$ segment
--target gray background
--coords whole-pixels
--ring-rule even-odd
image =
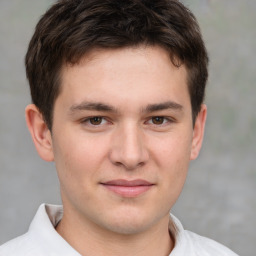
[[[207,90],[207,97],[206,101],[209,110],[204,145],[199,159],[192,163],[186,185],[180,198],[173,211],[181,220],[186,228],[200,234],[214,239],[226,245],[241,255],[255,256],[256,244],[256,220],[255,216],[256,208],[256,169],[255,165],[256,137],[255,88],[256,72],[255,62],[256,30],[256,0],[184,0],[183,2],[192,9],[199,21],[211,59],[210,68],[210,78]],[[26,231],[31,220],[40,203],[44,202],[53,203],[60,203],[59,186],[53,164],[44,162],[37,156],[25,124],[24,115],[24,108],[30,101],[28,86],[25,77],[23,62],[28,42],[38,19],[53,1],[49,0],[0,0],[0,7],[0,167],[0,244]]]

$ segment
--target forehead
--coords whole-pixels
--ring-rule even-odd
[[[187,72],[184,64],[179,67],[174,66],[171,60],[170,55],[167,51],[160,47],[156,46],[140,46],[138,47],[115,49],[95,49],[87,54],[76,64],[71,65],[67,64],[62,68],[61,81],[62,90],[61,94],[68,97],[75,103],[91,97],[98,101],[106,100],[108,98],[118,98],[133,101],[139,100],[143,102],[144,98],[147,94],[147,100],[152,99],[158,101],[169,101],[168,97],[174,96],[179,94],[188,97],[187,76]]]
[[[143,65],[150,66],[151,69],[155,67],[157,71],[160,71],[163,66],[167,67],[168,66],[172,68],[176,66],[177,70],[180,66],[184,71],[186,77],[187,69],[185,65],[181,64],[178,58],[164,48],[158,45],[153,46],[151,45],[139,44],[141,45],[116,48],[102,48],[96,47],[90,50],[83,55],[76,62],[72,63],[67,62],[63,64],[62,71],[62,75],[72,69],[81,67],[86,65],[89,70],[90,65],[93,69],[95,65],[103,64],[107,65],[111,68],[111,64],[114,64],[114,60],[120,59],[123,63],[122,67],[127,68],[124,64],[129,61],[130,63],[133,58],[135,64],[141,64],[140,60],[144,61]],[[133,64],[134,69],[137,66]]]

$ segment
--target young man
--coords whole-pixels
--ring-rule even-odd
[[[26,118],[28,127],[38,153],[44,160],[55,162],[60,184],[63,206],[41,205],[27,233],[0,247],[0,255],[31,256],[55,255],[126,256],[164,256],[168,255],[177,256],[234,256],[235,254],[225,247],[211,240],[184,230],[181,224],[170,212],[181,191],[186,178],[189,162],[197,157],[202,143],[207,110],[203,103],[207,72],[208,58],[198,25],[192,13],[176,0],[126,0],[122,1],[110,0],[62,0],[53,5],[40,20],[29,46],[26,58],[26,67],[33,103],[26,108]]]

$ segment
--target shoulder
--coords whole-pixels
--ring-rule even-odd
[[[14,239],[9,241],[6,243],[0,246],[0,256],[30,256],[34,255],[41,256],[35,248],[35,241],[33,241],[33,238],[26,233],[27,234],[25,234]]]
[[[48,205],[42,204],[39,208],[35,216],[30,225],[28,232],[14,239],[9,241],[1,246],[0,247],[0,256],[32,256],[53,255],[52,253],[57,245],[56,244],[60,243],[65,244],[59,236],[55,230],[54,225],[58,222],[62,215],[62,207],[60,206]]]
[[[76,256],[81,255],[73,249],[57,232],[55,229],[55,227],[58,222],[62,217],[63,209],[61,206],[52,205],[48,205],[42,204],[39,208],[35,216],[30,225],[28,232],[21,236],[9,241],[0,247],[0,256],[39,256],[68,255],[72,255]]]
[[[184,234],[187,238],[187,239],[193,246],[195,253],[195,255],[202,256],[200,255],[214,256],[218,255],[219,256],[239,256],[233,252],[228,248],[221,244],[211,239],[201,236],[190,231],[185,230]]]
[[[213,240],[196,234],[190,231],[185,230],[180,222],[175,216],[171,215],[171,219],[169,228],[174,237],[175,241],[175,246],[170,256],[179,256],[183,255],[196,256],[239,256],[233,252],[229,249],[223,245]]]

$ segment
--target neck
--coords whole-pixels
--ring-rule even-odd
[[[76,250],[83,256],[89,255],[106,256],[104,255],[113,256],[117,256],[121,255],[126,256],[156,256],[154,255],[163,256],[168,256],[171,252],[174,246],[174,240],[170,234],[168,228],[169,219],[168,216],[160,222],[143,232],[132,234],[122,234],[103,229],[93,223],[85,222],[79,218],[69,218],[65,211],[63,217],[56,229],[59,234]]]

